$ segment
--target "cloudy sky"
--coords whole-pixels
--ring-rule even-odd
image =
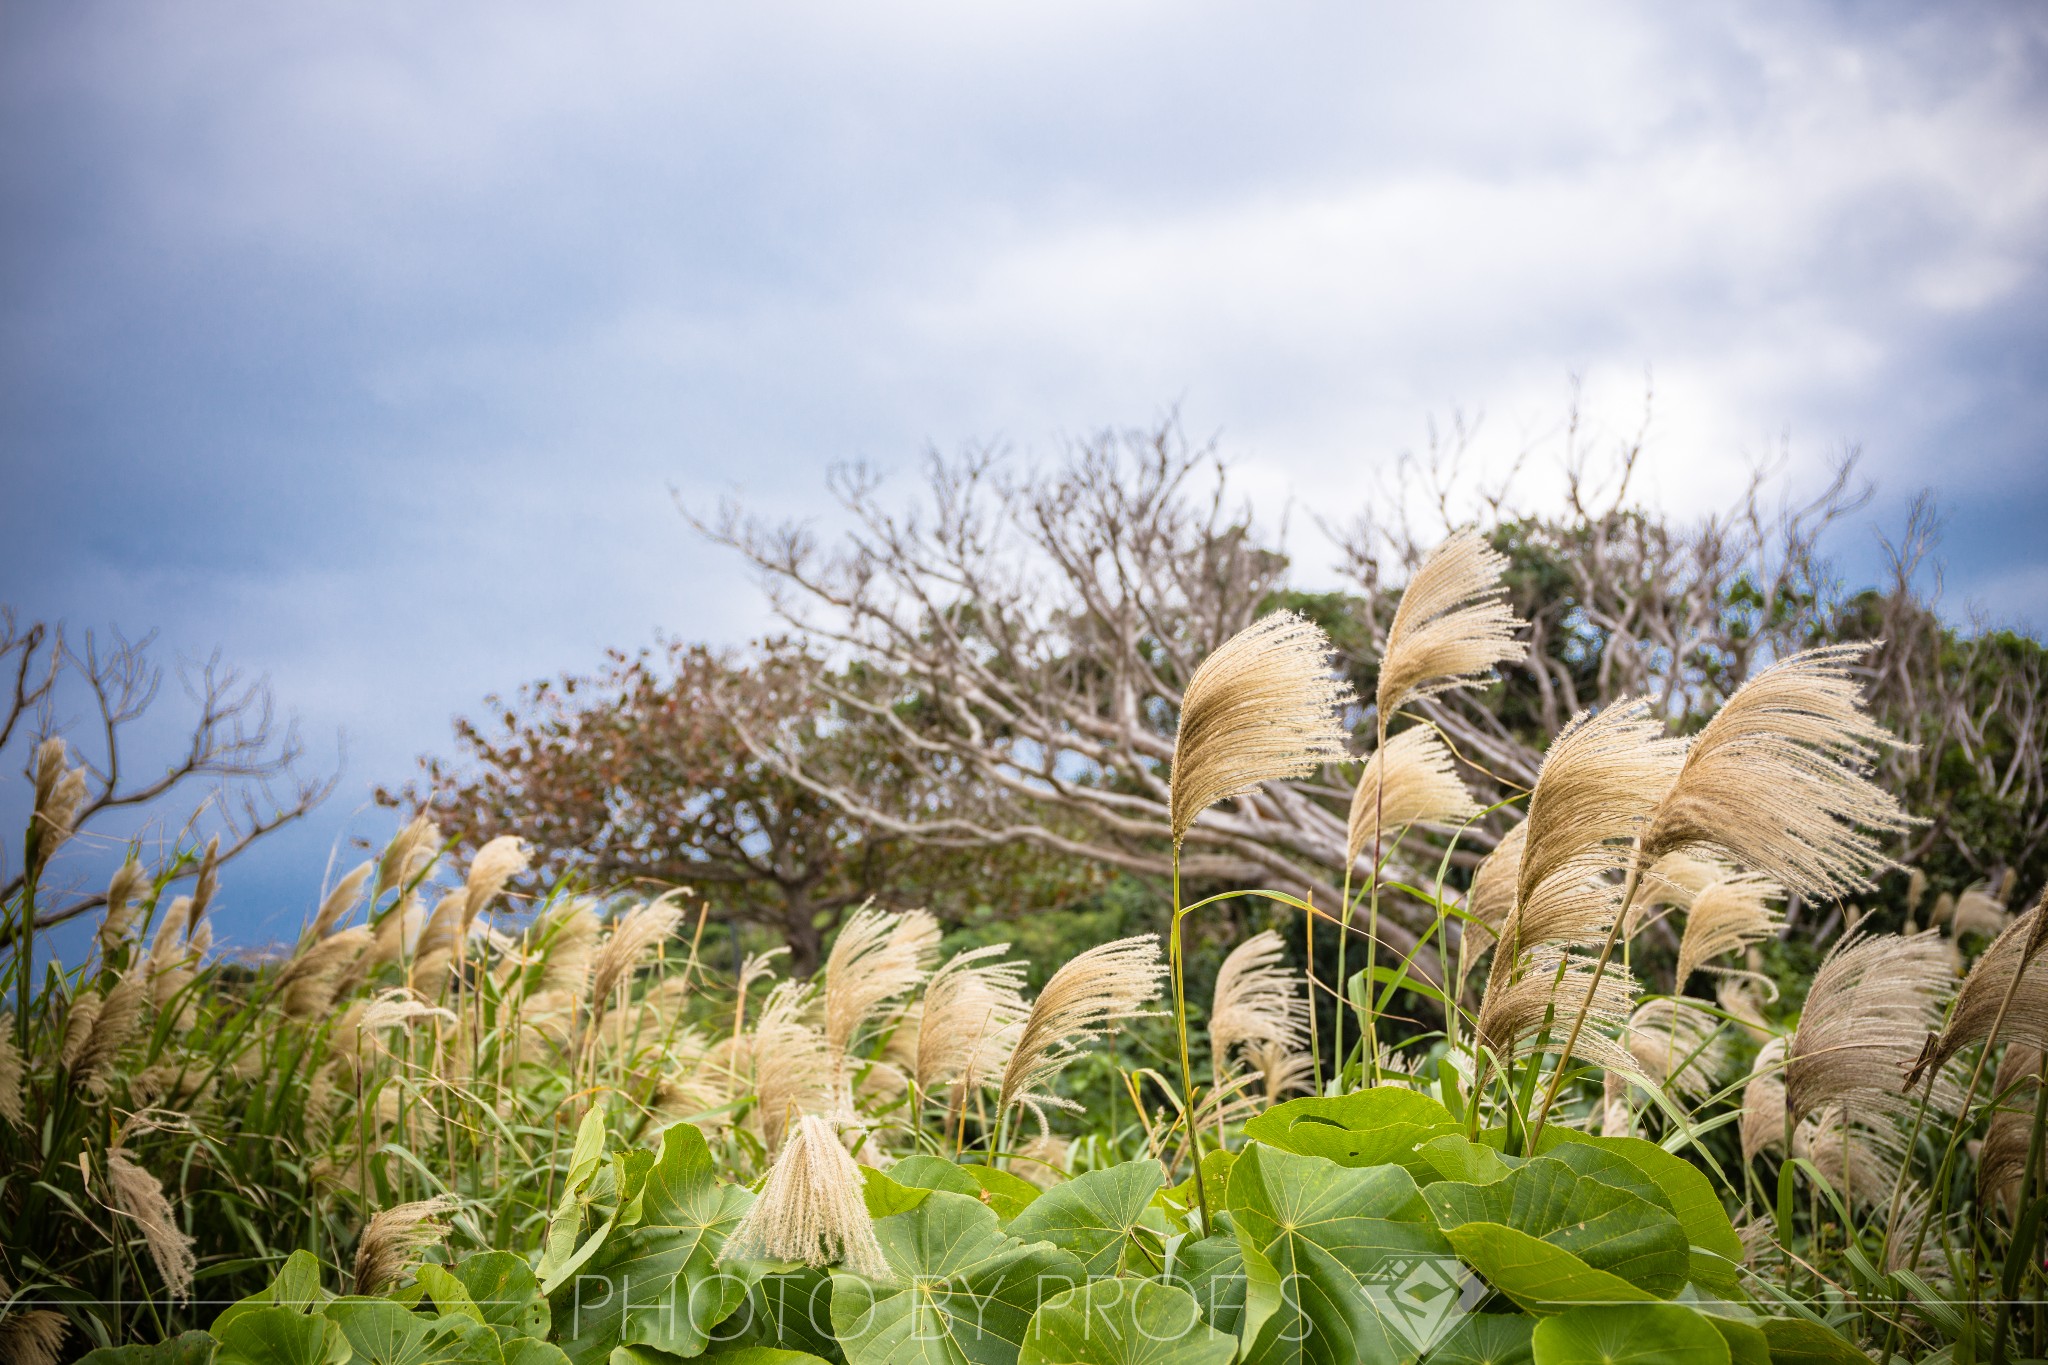
[[[748,5],[487,3],[27,3],[0,8],[0,599],[43,618],[161,631],[165,654],[223,652],[270,679],[320,751],[347,732],[343,787],[322,817],[229,880],[232,926],[256,938],[297,924],[337,843],[387,826],[365,793],[406,773],[482,695],[666,634],[738,643],[764,623],[761,600],[735,564],[685,531],[670,493],[701,507],[733,491],[776,513],[826,514],[822,471],[851,458],[911,471],[921,450],[995,438],[1050,456],[1069,435],[1179,412],[1191,433],[1216,436],[1313,576],[1329,555],[1301,512],[1355,509],[1435,415],[1483,410],[1482,454],[1498,459],[1553,428],[1577,373],[1592,417],[1617,432],[1635,423],[1648,374],[1657,392],[1646,495],[1685,514],[1720,505],[1761,460],[1804,489],[1854,445],[1879,496],[1832,548],[1851,575],[1874,572],[1876,535],[1922,487],[1942,499],[1950,613],[2048,628],[2048,10],[2028,5]]]

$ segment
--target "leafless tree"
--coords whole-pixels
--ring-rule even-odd
[[[162,689],[164,671],[151,657],[154,634],[131,640],[117,632],[67,637],[61,625],[21,621],[12,608],[0,608],[0,668],[13,682],[0,722],[0,755],[20,750],[32,767],[35,747],[54,734],[68,741],[72,762],[86,767],[88,792],[72,826],[73,836],[122,811],[141,811],[171,801],[189,831],[209,812],[222,828],[218,862],[230,861],[258,840],[308,813],[333,790],[335,776],[304,771],[304,747],[293,722],[278,715],[268,683],[245,677],[215,656],[177,673],[195,713],[170,762],[137,774],[140,726]],[[63,923],[105,904],[104,894],[82,893],[36,909],[37,929]],[[0,866],[0,902],[13,901],[24,888],[27,870]],[[83,713],[70,725],[59,712],[76,700]],[[188,806],[182,801],[198,787],[205,792]]]

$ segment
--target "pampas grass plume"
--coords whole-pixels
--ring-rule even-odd
[[[446,1195],[402,1204],[375,1213],[365,1227],[358,1242],[353,1269],[353,1284],[356,1295],[376,1294],[391,1285],[416,1264],[421,1251],[445,1235],[445,1227],[436,1220],[461,1202],[454,1196]]]
[[[1177,848],[1201,813],[1218,802],[1255,792],[1262,783],[1306,776],[1322,763],[1344,759],[1348,750],[1337,712],[1351,697],[1350,688],[1331,673],[1329,640],[1318,626],[1291,611],[1277,611],[1248,626],[1209,655],[1195,671],[1184,690],[1170,777],[1169,824]]]
[[[114,1208],[140,1226],[151,1257],[172,1299],[189,1299],[196,1264],[192,1238],[178,1228],[172,1206],[160,1182],[136,1161],[133,1154],[121,1146],[109,1147],[105,1159]]]
[[[1506,602],[1506,589],[1499,580],[1509,562],[1475,531],[1467,530],[1450,536],[1431,551],[1407,584],[1390,627],[1378,677],[1375,702],[1383,722],[1409,701],[1484,682],[1498,664],[1524,658],[1527,646],[1514,636],[1523,625]]]
[[[862,1173],[841,1140],[834,1120],[820,1115],[804,1115],[777,1158],[760,1193],[720,1251],[718,1261],[749,1257],[798,1262],[817,1267],[838,1262],[850,1271],[873,1280],[888,1280],[893,1277],[864,1201]]]
[[[1397,828],[1415,823],[1461,824],[1477,815],[1480,809],[1456,774],[1454,757],[1434,726],[1424,724],[1400,732],[1368,760],[1352,796],[1348,819],[1347,858],[1354,865],[1383,828]]]
[[[1703,846],[1723,849],[1746,867],[1808,897],[1824,899],[1874,887],[1872,873],[1891,864],[1868,829],[1896,833],[1914,824],[1892,796],[1867,779],[1865,772],[1885,750],[1900,742],[1864,712],[1850,669],[1869,647],[1858,643],[1819,648],[1788,657],[1755,674],[1737,690],[1692,740],[1679,775],[1643,833],[1643,857]]]
[[[1942,999],[1952,979],[1948,960],[1938,934],[1931,931],[1907,937],[1891,935],[1845,937],[1827,956],[1813,978],[1802,1015],[1787,1052],[1786,1083],[1788,1104],[1795,1117],[1804,1118],[1831,1104],[1845,1104],[1859,1113],[1870,1111],[1903,1112],[1911,1106],[1901,1091],[1901,1080],[1939,1019]]]
[[[1031,1110],[1043,1132],[1047,1130],[1046,1106],[1076,1110],[1079,1105],[1048,1093],[1052,1081],[1078,1053],[1078,1042],[1100,1038],[1114,1023],[1146,1013],[1143,1007],[1158,996],[1167,968],[1160,958],[1158,938],[1148,934],[1112,941],[1081,953],[1056,970],[1034,1003],[1002,1077],[998,1113],[1006,1116],[1014,1105]]]

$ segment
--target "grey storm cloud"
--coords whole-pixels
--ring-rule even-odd
[[[484,696],[656,634],[739,642],[767,622],[745,573],[684,529],[669,491],[700,507],[735,489],[769,512],[826,517],[823,468],[856,457],[908,469],[922,448],[996,437],[1051,453],[1064,433],[1149,420],[1171,405],[1238,459],[1241,484],[1266,515],[1359,506],[1436,413],[1484,407],[1477,460],[1492,465],[1555,426],[1574,372],[1599,423],[1627,430],[1655,386],[1646,495],[1682,513],[1721,505],[1763,459],[1806,488],[1852,443],[1881,496],[1835,549],[1852,572],[1875,571],[1874,533],[1924,486],[1948,509],[1949,608],[2044,626],[2048,295],[2048,15],[2024,6],[1744,6],[608,5],[505,4],[24,4],[0,12],[0,451],[0,594],[28,613],[163,629],[168,648],[226,653],[269,676],[315,737],[348,731],[348,775],[329,812],[244,875],[250,934],[287,928],[313,899],[308,857],[387,822],[363,803]],[[1313,574],[1321,550],[1297,515],[1294,546]]]

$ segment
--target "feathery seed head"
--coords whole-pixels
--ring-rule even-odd
[[[511,878],[528,870],[532,854],[526,842],[515,835],[501,835],[490,840],[480,848],[472,861],[466,878],[463,923],[465,928],[500,893]]]
[[[379,862],[372,900],[379,898],[388,890],[410,884],[438,853],[444,838],[442,831],[428,815],[420,813],[388,845]]]
[[[1079,1044],[1103,1036],[1114,1023],[1146,1013],[1143,1007],[1157,997],[1168,968],[1160,958],[1158,937],[1148,934],[1112,941],[1080,953],[1054,972],[1032,1007],[1002,1077],[998,1113],[1005,1115],[1018,1104],[1033,1112],[1041,1131],[1047,1130],[1045,1107],[1077,1108],[1072,1102],[1049,1094],[1052,1081],[1080,1052]]]
[[[1884,750],[1900,742],[1862,711],[1860,691],[1848,672],[1867,647],[1853,643],[1806,651],[1775,663],[1744,682],[1692,741],[1677,779],[1659,804],[1642,838],[1645,858],[1699,846],[1721,848],[1747,867],[1809,897],[1827,898],[1874,887],[1873,873],[1891,864],[1867,829],[1900,832],[1914,823],[1893,798],[1863,775]]]
[[[928,1095],[940,1087],[999,1074],[1031,1008],[1022,994],[1027,966],[1022,961],[1000,960],[1010,945],[999,943],[955,954],[932,975],[914,1019],[907,1017],[897,1030],[899,1039],[909,1033],[910,1063],[919,1090]]]
[[[761,1191],[719,1253],[719,1262],[747,1257],[800,1262],[815,1267],[839,1262],[850,1272],[884,1282],[893,1278],[865,1204],[861,1172],[839,1136],[839,1125],[834,1119],[818,1115],[803,1115],[776,1160]]]
[[[1783,890],[1759,874],[1733,874],[1700,887],[1690,900],[1676,968],[1674,992],[1682,992],[1693,974],[1715,958],[1775,936],[1782,922],[1782,910],[1771,902],[1783,900]]]
[[[374,864],[366,861],[346,874],[324,898],[308,931],[308,937],[317,939],[325,936],[354,909],[360,899],[363,886],[374,870]]]
[[[1926,1054],[1917,1061],[1908,1083],[1930,1066],[1940,1068],[1965,1047],[1988,1037],[2002,1010],[2005,1016],[1998,1024],[1998,1040],[2037,1049],[2048,1046],[2048,953],[2042,950],[2048,946],[2048,894],[2042,901],[2015,919],[1977,960],[1963,983],[1946,1026]]]
[[[1912,1104],[1901,1092],[1900,1080],[1940,1018],[1941,1002],[1953,979],[1938,933],[1931,931],[1909,937],[1890,935],[1845,937],[1827,956],[1812,981],[1802,1015],[1787,1052],[1786,1082],[1788,1103],[1795,1117],[1804,1118],[1831,1104],[1847,1104],[1856,1112],[1905,1112]]]
[[[1701,1010],[1668,997],[1644,1002],[1630,1017],[1626,1037],[1627,1048],[1644,1074],[1664,1088],[1697,1100],[1713,1092],[1728,1062],[1728,1045],[1720,1033],[1717,1019]]]
[[[1560,1051],[1571,1021],[1593,987],[1593,961],[1546,946],[1528,952],[1526,969],[1518,978],[1490,980],[1477,1018],[1476,1035],[1481,1046],[1505,1063],[1539,1052]],[[1629,1017],[1639,987],[1620,964],[1610,963],[1594,988],[1587,1023],[1620,1029]],[[1640,1077],[1640,1068],[1624,1047],[1592,1026],[1581,1033],[1573,1055],[1632,1077]]]
[[[0,1319],[0,1361],[10,1365],[57,1365],[63,1343],[69,1330],[69,1324],[63,1313],[52,1309],[15,1307]]]
[[[1782,1037],[1773,1037],[1761,1046],[1752,1064],[1750,1077],[1743,1090],[1740,1129],[1741,1146],[1745,1162],[1753,1161],[1761,1152],[1783,1149],[1787,1111],[1785,1079],[1783,1074],[1787,1040]]]
[[[1352,796],[1348,821],[1347,857],[1353,865],[1372,843],[1380,828],[1395,829],[1414,823],[1460,824],[1478,815],[1480,809],[1456,774],[1454,756],[1434,726],[1423,724],[1403,731],[1389,739],[1384,751],[1374,753],[1367,762]]]
[[[136,1161],[133,1154],[121,1146],[108,1147],[105,1158],[113,1208],[141,1226],[148,1251],[172,1299],[181,1301],[189,1298],[196,1264],[192,1238],[177,1226],[175,1214],[161,1183]]]
[[[134,901],[148,883],[148,875],[138,862],[130,860],[123,863],[110,880],[107,895],[106,915],[96,933],[103,958],[125,945],[134,926]]]
[[[936,957],[941,934],[935,918],[923,910],[895,913],[876,908],[870,901],[845,920],[824,966],[824,1034],[835,1056],[845,1057],[861,1030],[891,1001],[913,990],[924,979]]]
[[[1528,828],[1525,821],[1510,828],[1495,847],[1481,862],[1474,876],[1467,899],[1467,911],[1483,924],[1486,937],[1497,938],[1514,906],[1520,868]],[[1476,926],[1467,926],[1467,932],[1473,932]]]
[[[684,909],[674,902],[687,891],[679,889],[637,906],[616,921],[610,934],[596,951],[591,977],[591,1001],[594,1009],[601,1012],[607,1008],[616,989],[626,981],[649,953],[674,935],[684,916]]]
[[[1318,626],[1291,611],[1276,611],[1244,629],[1209,655],[1190,677],[1183,695],[1170,779],[1170,833],[1177,848],[1202,812],[1221,801],[1255,792],[1262,783],[1306,776],[1323,763],[1344,759],[1348,750],[1337,712],[1351,697],[1350,688],[1331,673],[1329,640]]]
[[[12,1015],[0,1015],[0,1120],[19,1127],[25,1122],[26,1112],[24,1089],[26,1077],[25,1061],[17,1045]]]
[[[1523,659],[1528,649],[1514,634],[1525,625],[1508,606],[1501,576],[1509,562],[1476,531],[1466,529],[1449,537],[1431,551],[1408,583],[1391,624],[1380,667],[1376,693],[1377,712],[1385,721],[1409,701],[1485,682],[1498,664]]]
[[[359,1295],[376,1294],[390,1286],[415,1266],[422,1251],[445,1235],[445,1226],[436,1220],[461,1202],[453,1196],[443,1195],[434,1198],[402,1204],[378,1212],[370,1219],[359,1239],[353,1270],[354,1292]]]
[[[1276,1044],[1285,1052],[1299,1052],[1308,1042],[1308,1003],[1301,974],[1284,965],[1286,945],[1277,932],[1265,929],[1244,941],[1226,957],[1217,975],[1209,1021],[1212,1061],[1219,1078],[1231,1068],[1233,1051],[1263,1042]]]

